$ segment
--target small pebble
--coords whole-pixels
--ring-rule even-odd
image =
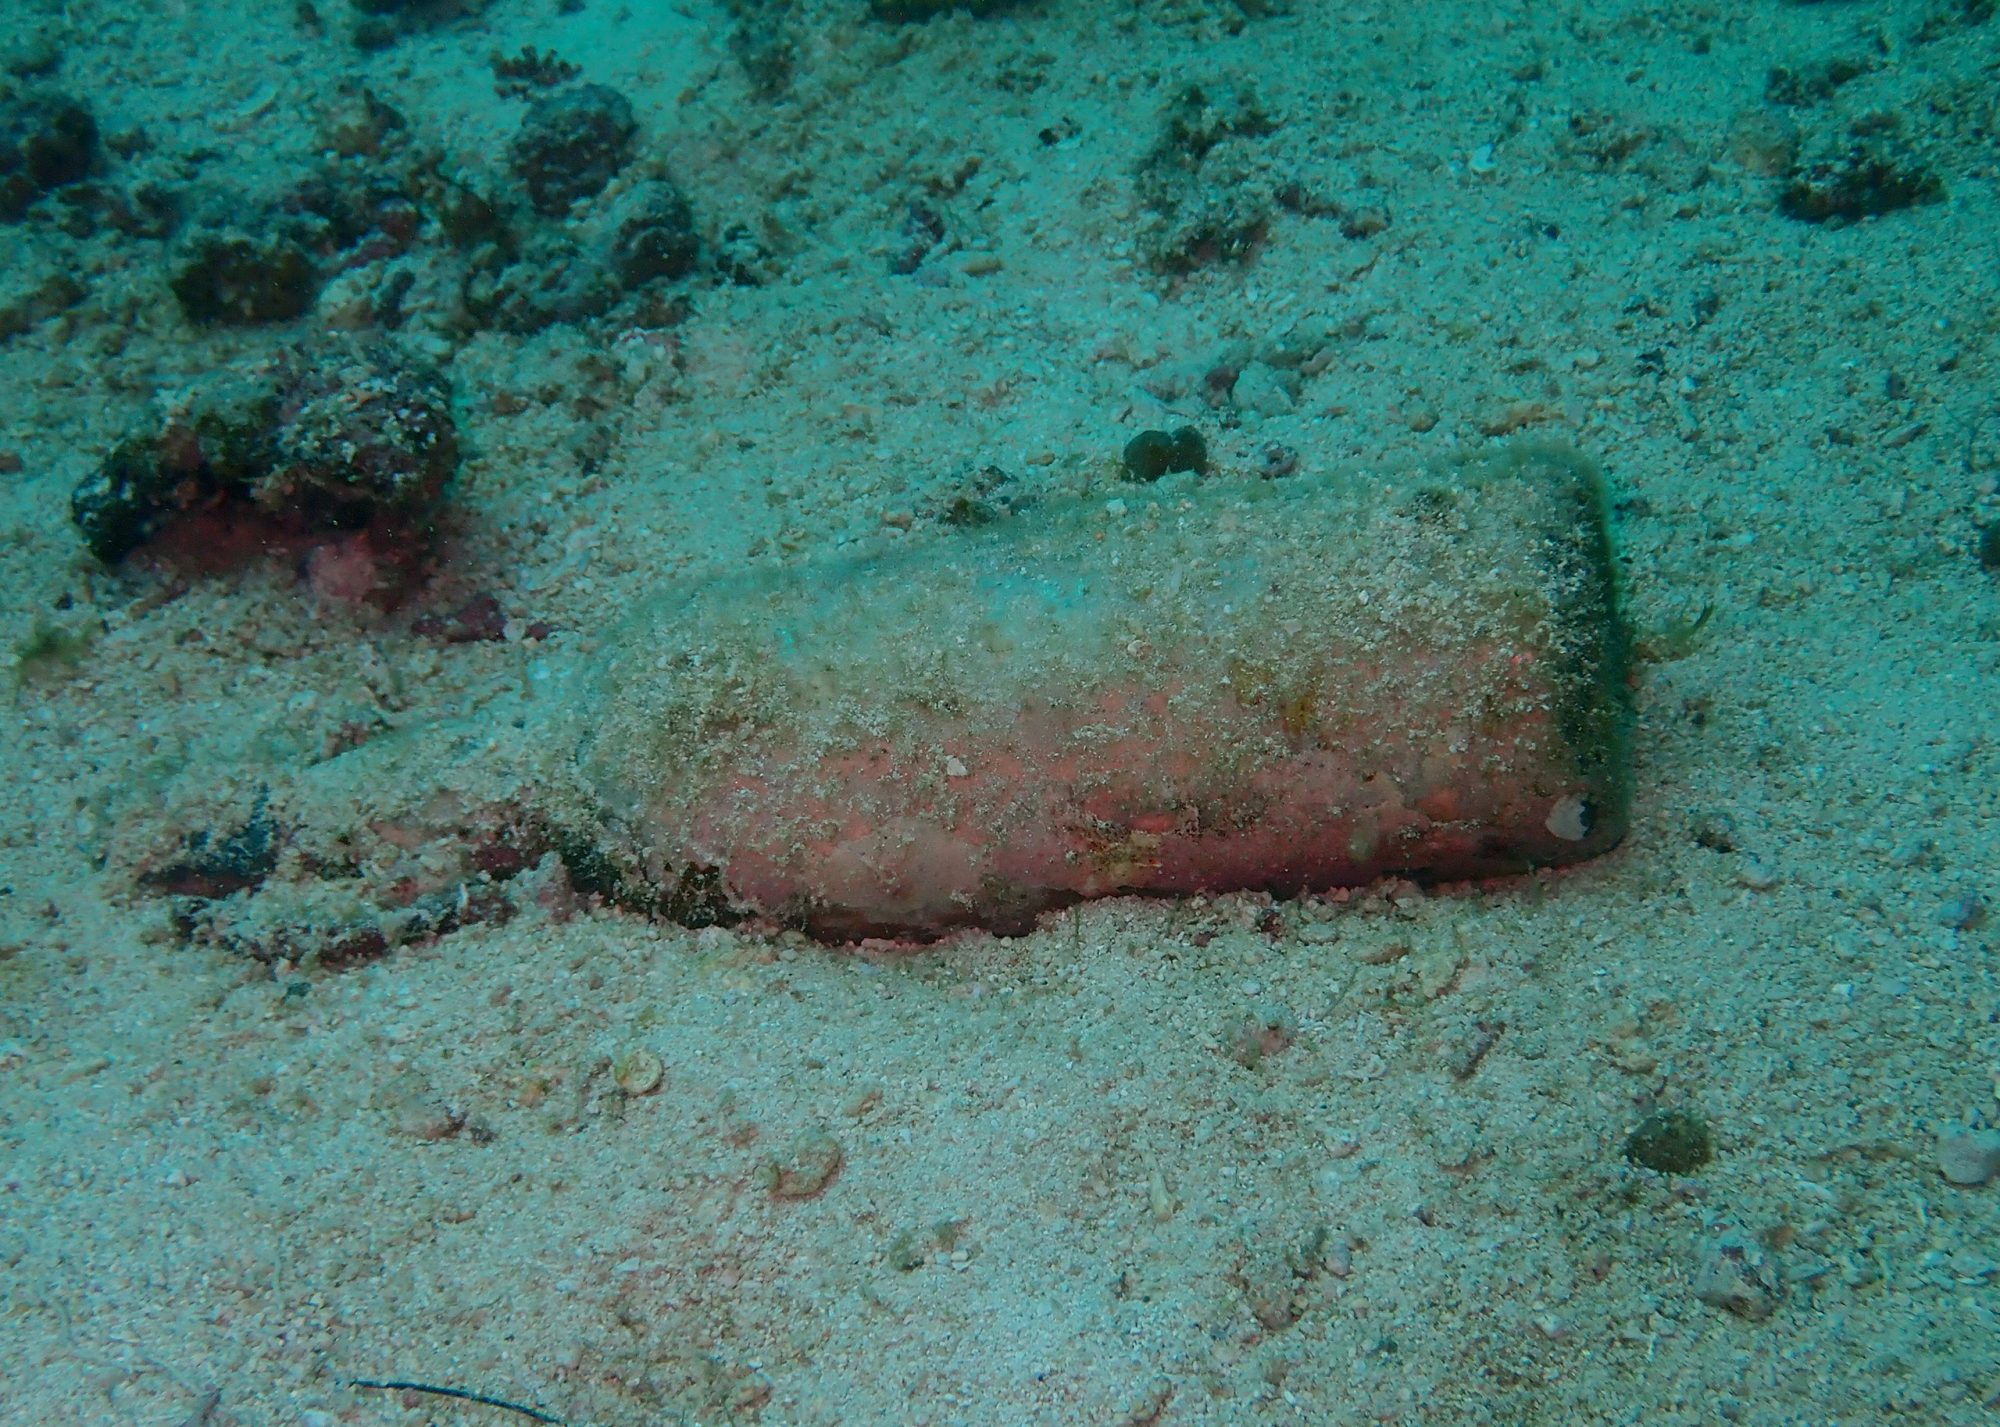
[[[1296,449],[1282,443],[1270,443],[1263,446],[1258,453],[1256,467],[1258,474],[1267,479],[1276,479],[1296,473],[1299,465],[1299,456]]]
[[[1949,1183],[1964,1187],[1983,1186],[2000,1177],[2000,1129],[1988,1128],[1976,1130],[1954,1125],[1948,1127],[1939,1134],[1937,1148],[1937,1164],[1942,1175]]]
[[[1295,409],[1296,399],[1285,375],[1265,362],[1251,361],[1240,370],[1230,392],[1232,404],[1240,411],[1253,411],[1268,418],[1288,414]]]

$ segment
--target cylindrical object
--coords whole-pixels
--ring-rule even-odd
[[[693,888],[824,937],[933,937],[961,925],[1019,932],[1051,906],[1117,893],[1309,892],[1397,875],[1449,881],[1576,861],[1615,845],[1625,830],[1629,799],[1630,660],[1600,478],[1569,449],[1527,446],[1446,465],[1271,482],[1181,480],[1028,509],[986,528],[911,539],[861,556],[678,586],[636,615],[611,655],[580,758],[607,825],[671,900]]]

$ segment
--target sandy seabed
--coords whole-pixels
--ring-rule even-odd
[[[492,55],[554,54],[630,101],[639,133],[620,186],[664,171],[689,199],[704,257],[658,301],[519,329],[465,319],[444,242],[346,253],[304,318],[270,327],[194,326],[168,286],[177,243],[54,192],[0,232],[0,616],[16,665],[0,793],[0,1422],[142,1424],[508,1423],[519,1411],[377,1382],[453,1387],[582,1424],[1933,1424],[1988,1422],[2000,1404],[2000,1185],[1949,1182],[1939,1139],[1999,1125],[2000,580],[1977,555],[2000,481],[2000,21],[1981,3],[1065,5],[899,23],[848,4],[655,7],[498,0],[475,13],[392,16],[380,48],[357,47],[348,5],[16,3],[0,31],[18,85],[84,101],[106,137],[99,189],[266,202],[330,161],[410,168],[419,150],[505,201],[523,97],[497,92]],[[645,919],[531,874],[499,916],[334,967],[281,937],[291,908],[342,916],[343,889],[289,848],[261,887],[169,897],[143,873],[370,741],[396,739],[410,797],[507,797],[521,717],[661,582],[879,539],[951,539],[942,511],[967,491],[1094,490],[1139,506],[1117,454],[1141,427],[1203,429],[1220,479],[1449,455],[1521,434],[1576,442],[1606,468],[1642,654],[1634,832],[1610,857],[1563,874],[1429,893],[1398,884],[1320,900],[1099,901],[1006,940],[970,933],[916,954]],[[352,603],[288,552],[198,573],[141,552],[107,569],[79,541],[68,498],[117,442],[210,377],[332,328],[391,344],[449,378],[464,453],[424,585],[396,612]],[[319,810],[322,830],[353,818],[366,878],[419,885],[439,850],[366,816],[367,790]],[[1627,1134],[1661,1108],[1705,1121],[1714,1156],[1685,1175],[1631,1163]],[[418,621],[492,595],[496,638],[441,639]],[[1918,200],[1872,216],[1812,212],[1882,180]]]

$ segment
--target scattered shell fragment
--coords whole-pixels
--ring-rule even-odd
[[[628,1096],[643,1096],[659,1090],[664,1078],[664,1067],[659,1055],[644,1047],[635,1047],[622,1054],[613,1065],[613,1078],[619,1089]]]
[[[767,1159],[762,1168],[762,1180],[774,1198],[789,1200],[813,1199],[824,1190],[841,1168],[844,1156],[838,1143],[823,1131],[813,1131],[801,1135],[779,1153]]]

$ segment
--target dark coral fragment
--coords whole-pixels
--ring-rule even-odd
[[[681,278],[693,270],[701,253],[692,208],[685,195],[670,181],[663,178],[636,183],[623,195],[612,217],[614,228],[608,256],[609,265],[620,283],[629,290],[658,279]]]
[[[539,98],[530,107],[509,150],[510,167],[527,190],[532,207],[545,216],[561,216],[577,201],[599,194],[631,157],[637,126],[630,103],[618,91],[597,83]]]
[[[98,150],[98,130],[92,115],[80,102],[60,94],[34,94],[0,99],[0,221],[19,221],[38,199],[60,187],[80,181],[90,173]]]

